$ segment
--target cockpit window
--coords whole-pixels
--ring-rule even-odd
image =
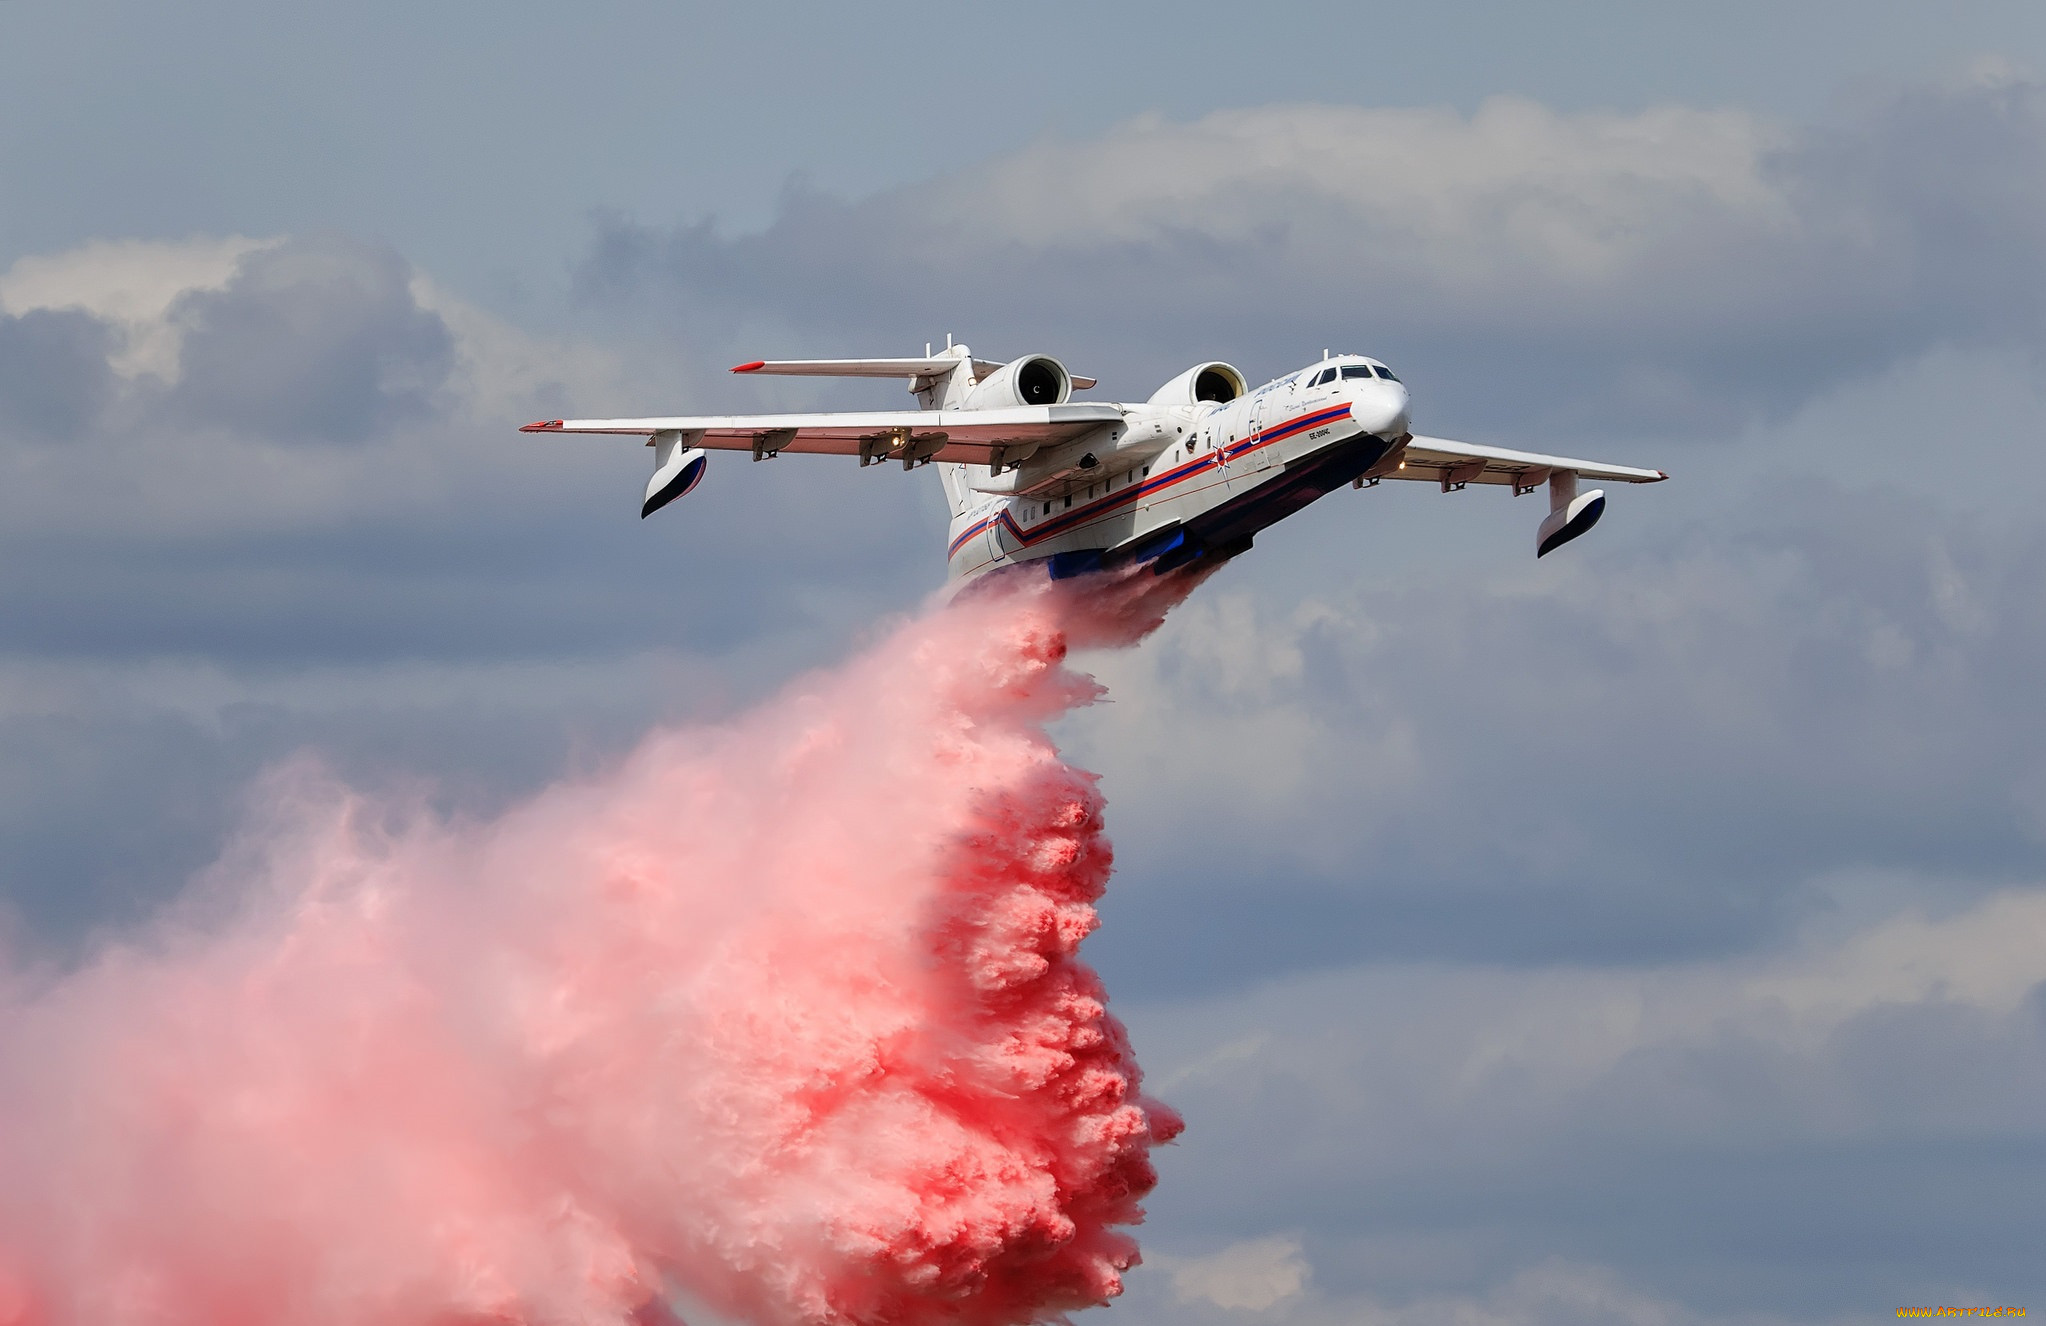
[[[1381,365],[1376,367],[1377,376],[1384,379],[1396,382],[1400,381],[1389,369]]]
[[[1350,379],[1361,378],[1368,379],[1372,377],[1372,371],[1370,365],[1356,364],[1342,366],[1341,375],[1344,379]]]
[[[1331,367],[1322,371],[1316,381],[1315,385],[1325,384],[1332,381],[1336,378],[1338,371],[1335,367]]]

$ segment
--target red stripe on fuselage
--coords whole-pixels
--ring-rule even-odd
[[[1322,424],[1331,424],[1347,415],[1350,407],[1346,404],[1337,407],[1319,410],[1253,434],[1242,443],[1227,451],[1228,458],[1232,460],[1260,448]]]
[[[992,518],[980,520],[953,540],[948,551],[948,560],[957,553],[962,546],[973,537],[986,529]]]
[[[1155,494],[1209,469],[1216,469],[1261,447],[1286,439],[1304,430],[1348,417],[1348,404],[1335,407],[1325,407],[1252,435],[1234,448],[1219,448],[1176,468],[1154,476],[1026,530],[1012,517],[1013,504],[969,527],[951,543],[948,561],[973,537],[999,522],[1024,548],[1082,526],[1130,502]]]

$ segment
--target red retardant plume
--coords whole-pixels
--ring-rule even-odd
[[[1098,691],[1063,663],[1069,643],[1130,643],[1192,583],[1141,574],[1054,585],[1018,576],[911,619],[863,654],[718,727],[657,731],[609,773],[561,782],[487,823],[376,804],[302,768],[271,778],[267,807],[179,911],[61,977],[7,970],[0,998],[0,1323],[17,1326],[197,1326],[659,1322],[692,1308],[762,1326],[987,1326],[1043,1320],[1119,1294],[1156,1144],[1180,1130],[1175,1115],[1141,1095],[1139,1070],[1095,974],[1076,957],[1111,867],[1094,778],[1062,762],[1044,725]]]

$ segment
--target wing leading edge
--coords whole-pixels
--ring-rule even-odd
[[[521,432],[619,434],[651,437],[668,432],[691,434],[691,444],[709,449],[749,451],[759,458],[784,452],[859,456],[864,464],[878,459],[937,460],[1000,466],[1028,450],[1059,443],[1123,420],[1123,413],[1111,405],[1090,403],[968,411],[925,410],[541,421],[522,427]]]
[[[1664,481],[1669,476],[1662,471],[1459,442],[1441,438],[1413,436],[1403,450],[1388,458],[1389,467],[1375,472],[1371,477],[1439,481],[1445,491],[1471,483],[1509,485],[1519,492],[1530,491],[1561,471],[1596,481],[1650,483]]]

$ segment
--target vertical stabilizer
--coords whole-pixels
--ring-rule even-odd
[[[920,407],[927,410],[962,409],[980,374],[993,372],[1002,366],[973,360],[969,347],[957,343],[948,335],[942,352],[927,344],[921,358],[753,361],[733,367],[732,372],[742,374],[825,377],[905,377]],[[966,510],[975,497],[961,463],[936,463],[952,513],[956,517]],[[1092,380],[1073,379],[1089,386]]]
[[[976,367],[967,346],[953,344],[950,335],[941,356],[931,356],[954,361],[951,368],[912,380],[911,387],[923,409],[957,408],[962,405],[975,380]],[[969,485],[965,464],[953,462],[934,462],[944,489],[950,513],[955,519],[965,513],[975,496]]]

